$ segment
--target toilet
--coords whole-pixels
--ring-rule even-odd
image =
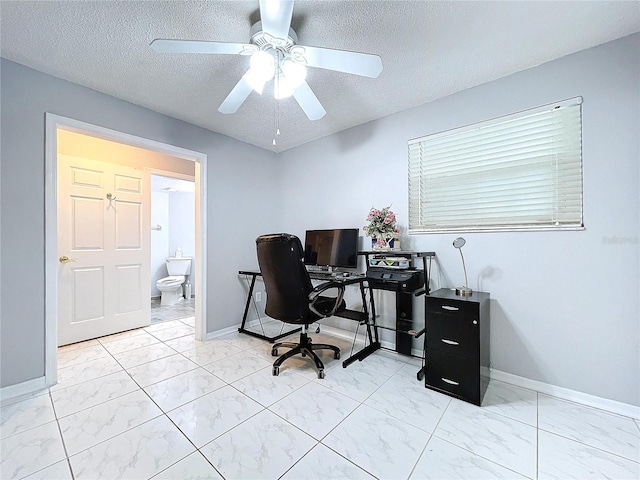
[[[191,257],[169,257],[166,261],[167,270],[169,275],[157,281],[156,285],[161,294],[161,306],[167,306],[176,304],[182,297],[182,286],[186,279],[186,276],[190,274],[191,264]]]

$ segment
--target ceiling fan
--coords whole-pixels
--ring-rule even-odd
[[[166,53],[231,54],[250,56],[250,67],[221,104],[218,111],[224,114],[235,113],[253,90],[261,94],[267,82],[273,80],[275,98],[283,98],[292,95],[310,120],[319,120],[327,113],[306,81],[306,67],[320,68],[373,78],[378,77],[382,70],[382,62],[378,55],[299,45],[297,35],[290,27],[294,0],[259,0],[261,20],[252,26],[250,33],[250,43],[234,43],[192,40],[157,39],[151,42],[151,47],[157,52]]]

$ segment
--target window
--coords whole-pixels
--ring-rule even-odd
[[[581,97],[472,125],[408,141],[409,207],[409,233],[459,231],[552,229],[574,229],[583,227],[582,206],[582,169]]]

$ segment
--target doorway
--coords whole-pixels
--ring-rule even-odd
[[[150,296],[151,302],[151,324],[194,317],[194,301],[192,294],[195,281],[195,268],[192,261],[195,256],[195,184],[193,178],[169,172],[151,170],[151,200],[150,204],[151,216]],[[177,263],[179,269],[177,272],[169,267]],[[183,276],[181,268],[185,268],[190,271]],[[167,281],[171,287],[162,287]],[[176,278],[172,279],[176,274],[181,274]]]
[[[183,161],[194,162],[195,198],[195,249],[194,262],[195,276],[194,280],[195,302],[195,339],[202,340],[206,332],[206,301],[205,297],[206,287],[206,253],[204,249],[206,242],[206,154],[188,150],[59,116],[46,113],[46,150],[45,154],[46,168],[45,201],[45,291],[46,298],[45,327],[45,381],[47,386],[55,384],[57,380],[58,314],[58,272],[60,263],[58,253],[57,177],[58,159],[58,132],[72,132],[115,144],[133,147],[164,156],[174,157]],[[150,171],[146,168],[146,175],[150,175]]]

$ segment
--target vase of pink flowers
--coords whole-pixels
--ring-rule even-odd
[[[363,227],[364,232],[372,239],[372,249],[380,251],[385,251],[393,248],[393,241],[399,234],[399,230],[396,223],[396,215],[390,210],[390,206],[380,209],[372,208],[369,213],[366,219],[369,223]]]

